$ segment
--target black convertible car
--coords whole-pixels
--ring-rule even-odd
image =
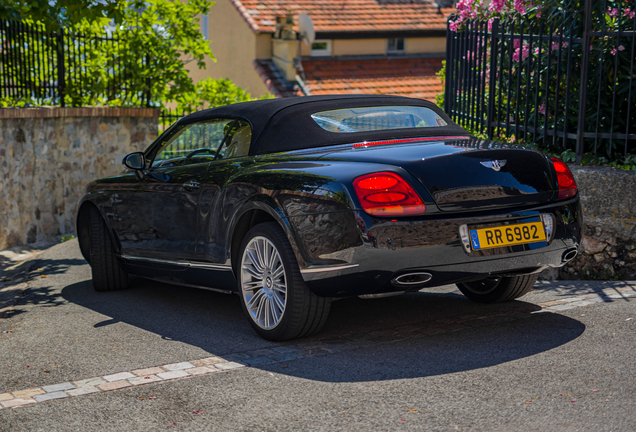
[[[564,162],[529,149],[473,138],[435,105],[421,100],[389,96],[318,96],[248,102],[196,112],[177,121],[144,152],[129,154],[125,159],[126,173],[92,182],[78,207],[77,230],[82,255],[91,264],[94,288],[99,291],[126,289],[130,274],[177,284],[237,293],[250,323],[257,333],[269,340],[285,340],[314,334],[326,321],[332,299],[347,296],[380,297],[453,283],[469,298],[478,302],[498,302],[519,298],[531,290],[539,272],[547,267],[559,267],[576,256],[580,238],[581,213],[575,180]]]

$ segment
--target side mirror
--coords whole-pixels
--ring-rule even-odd
[[[128,168],[136,171],[145,169],[145,156],[143,152],[136,152],[126,155],[122,163]]]

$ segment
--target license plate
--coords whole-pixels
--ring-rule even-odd
[[[543,223],[539,221],[519,224],[477,229],[473,229],[469,231],[470,236],[471,248],[476,250],[537,242],[546,241],[546,236]]]

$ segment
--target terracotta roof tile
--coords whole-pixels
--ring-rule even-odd
[[[443,91],[440,79],[435,75],[441,68],[443,58],[382,58],[380,59],[354,60],[307,60],[303,62],[306,78],[306,83],[310,89],[312,95],[335,94],[389,94],[413,97],[434,101],[436,96]],[[270,60],[259,60],[254,62],[256,68],[272,93],[279,97],[301,96],[302,92],[299,87],[285,81],[275,65]]]
[[[307,13],[312,18],[316,32],[406,31],[446,30],[446,19],[454,9],[439,9],[432,0],[413,0],[409,1],[397,0],[324,0],[317,2],[313,0],[231,0],[235,7],[254,31],[263,32],[273,32],[275,28],[275,20],[277,16],[285,16],[290,10],[296,18],[302,12]]]

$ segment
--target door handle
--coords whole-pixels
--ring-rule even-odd
[[[183,184],[183,188],[188,191],[193,191],[199,189],[201,185],[200,183],[194,180],[191,180]]]

